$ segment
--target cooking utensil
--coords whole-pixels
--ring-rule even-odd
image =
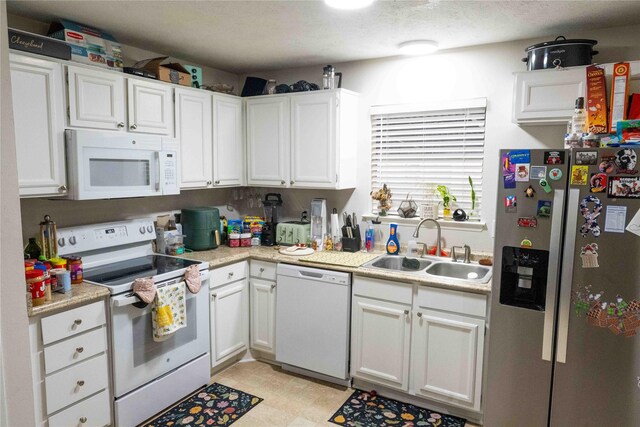
[[[598,54],[598,51],[593,50],[593,46],[597,44],[597,40],[583,39],[567,39],[563,36],[559,36],[553,41],[549,41],[536,44],[526,48],[527,58],[523,58],[522,61],[527,63],[528,70],[533,70],[553,68],[559,66],[568,67],[592,64],[592,56]]]
[[[44,215],[44,221],[40,223],[40,241],[42,250],[41,254],[47,259],[56,258],[58,251],[58,244],[56,223],[53,221],[49,215]]]

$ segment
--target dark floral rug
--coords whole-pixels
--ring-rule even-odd
[[[214,383],[193,394],[153,419],[140,425],[146,427],[163,427],[167,426],[182,427],[207,426],[228,426],[232,424],[263,400],[263,399],[218,383]]]
[[[358,427],[388,427],[392,426],[407,427],[419,426],[432,427],[465,427],[466,420],[458,417],[447,415],[394,400],[381,397],[373,393],[356,390],[341,407],[328,421],[338,425]]]

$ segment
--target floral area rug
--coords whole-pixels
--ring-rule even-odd
[[[214,383],[193,394],[153,419],[140,425],[146,427],[166,427],[223,426],[229,426],[262,401],[263,399],[218,383]]]
[[[367,392],[356,390],[345,402],[342,406],[328,421],[342,426],[365,427],[388,427],[392,426],[405,427],[423,426],[428,427],[465,427],[466,419],[443,414],[427,409],[378,396],[373,392]]]

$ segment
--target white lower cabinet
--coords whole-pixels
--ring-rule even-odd
[[[486,296],[468,293],[361,277],[355,275],[353,283],[351,346],[351,373],[354,378],[383,385],[416,396],[477,412],[481,412],[481,397],[486,308]]]
[[[221,278],[224,274],[226,280],[211,280],[214,284],[210,292],[210,310],[211,360],[212,368],[239,354],[248,348],[249,339],[248,335],[249,307],[247,269],[247,261],[232,265],[241,267],[240,274],[233,274],[239,269],[224,267],[213,271],[212,276],[215,279],[219,271]]]
[[[104,426],[112,424],[112,399],[110,389],[106,312],[105,301],[98,301],[93,303],[48,316],[31,318],[29,327],[32,358],[32,368],[34,387],[34,409],[36,416],[37,425],[62,426]]]
[[[256,260],[252,260],[250,268],[250,305],[251,309],[250,318],[250,347],[261,352],[275,355],[276,347],[276,275],[277,263]]]

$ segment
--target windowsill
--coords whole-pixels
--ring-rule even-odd
[[[480,221],[454,221],[451,219],[447,219],[439,218],[438,221],[442,229],[449,229],[476,232],[487,230],[486,222]],[[363,220],[368,221],[375,220],[377,217],[383,224],[396,223],[400,225],[407,225],[416,226],[422,219],[418,217],[412,218],[402,218],[396,215],[378,216],[374,214],[365,214],[362,218]]]

